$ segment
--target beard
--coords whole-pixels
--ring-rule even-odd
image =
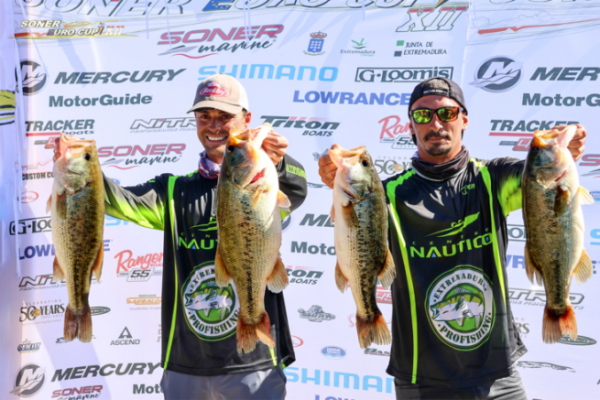
[[[443,130],[441,130],[436,132],[432,131],[427,132],[425,136],[423,137],[423,141],[425,144],[424,148],[427,153],[432,156],[437,156],[444,155],[448,153],[452,150],[452,142],[451,144],[452,137],[449,133]],[[450,143],[440,142],[429,142],[429,138],[441,138],[450,141]]]

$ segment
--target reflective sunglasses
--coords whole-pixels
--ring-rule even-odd
[[[412,118],[416,123],[421,124],[429,123],[433,117],[433,114],[436,113],[442,122],[451,122],[456,120],[460,112],[465,111],[459,107],[444,107],[435,110],[424,108],[416,109],[411,111]]]

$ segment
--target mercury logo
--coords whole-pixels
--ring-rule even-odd
[[[522,68],[524,64],[504,56],[497,56],[484,61],[475,72],[474,81],[469,84],[489,92],[498,93],[510,90],[520,82],[523,77]]]
[[[9,393],[22,397],[30,397],[36,394],[43,386],[45,379],[45,370],[46,369],[34,364],[29,364],[22,368],[17,375],[14,389]]]

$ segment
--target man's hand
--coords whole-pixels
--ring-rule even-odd
[[[571,141],[568,145],[568,149],[573,157],[574,161],[578,161],[584,153],[585,148],[584,143],[585,145],[585,140],[587,133],[586,129],[582,125],[578,124],[576,125],[577,129],[575,135]],[[557,126],[556,129],[563,129],[568,126]]]
[[[328,186],[328,187],[333,188],[334,180],[337,171],[337,167],[328,154],[323,154],[320,158],[318,162],[319,168],[319,175],[321,176],[322,182]],[[340,147],[338,144],[334,144],[331,148],[333,150],[337,149]]]
[[[289,143],[285,137],[278,134],[275,131],[271,130],[268,135],[263,142],[262,147],[267,154],[271,159],[276,166],[283,158],[286,153],[286,148],[288,147]]]

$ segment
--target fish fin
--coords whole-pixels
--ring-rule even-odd
[[[588,190],[584,188],[581,186],[579,186],[578,191],[580,203],[581,204],[585,205],[594,204],[594,199]]]
[[[372,320],[368,320],[356,314],[356,325],[360,347],[364,349],[368,348],[371,343],[375,343],[379,345],[391,344],[391,336],[385,320],[382,314],[378,311]]]
[[[528,243],[526,243],[524,251],[524,257],[527,276],[532,284],[535,284],[534,280],[534,276],[540,286],[543,285],[543,276],[540,270],[536,267],[531,258],[529,250]]]
[[[61,193],[63,194],[57,194],[56,199],[56,212],[58,216],[62,219],[66,219],[67,217],[67,196],[66,192]]]
[[[568,188],[563,188],[563,186],[558,186],[555,199],[554,210],[557,217],[561,216],[569,209],[570,201],[570,193]]]
[[[394,261],[389,249],[388,247],[385,261],[383,266],[381,270],[378,275],[380,281],[382,286],[386,289],[390,287],[396,275],[396,270]]]
[[[270,275],[267,279],[267,286],[271,292],[275,293],[279,293],[288,286],[289,282],[286,269],[283,263],[280,254]]]
[[[462,327],[464,323],[464,317],[460,317],[462,318],[457,318],[456,321],[458,325]]]
[[[67,341],[73,341],[76,337],[82,342],[87,343],[91,341],[92,335],[92,328],[91,311],[89,305],[86,304],[83,309],[82,313],[78,315],[73,312],[69,306],[66,307],[64,329],[64,339]]]
[[[52,194],[51,194],[48,199],[46,207],[46,213],[49,213],[51,211],[52,205]]]
[[[256,347],[256,343],[259,339],[261,341],[271,348],[276,347],[270,330],[270,320],[268,314],[263,310],[261,321],[256,324],[247,324],[241,317],[238,319],[237,332],[237,350],[239,354],[252,352]]]
[[[330,219],[333,224],[335,221],[335,209],[333,205],[332,205],[330,213]]]
[[[103,266],[104,250],[103,243],[102,243],[98,252],[98,254],[94,263],[92,267],[92,270],[95,276],[97,281],[100,281]]]
[[[580,260],[577,266],[574,271],[574,273],[576,280],[579,284],[586,282],[590,278],[592,277],[593,273],[593,267],[592,262],[586,250],[583,248]]]
[[[343,293],[344,293],[347,287],[348,281],[348,280],[344,275],[339,265],[339,261],[336,262],[335,273],[335,278],[336,284],[339,290]]]
[[[569,301],[567,299],[567,308],[563,315],[558,315],[546,305],[544,313],[542,334],[544,343],[555,343],[559,341],[561,337],[568,334],[573,341],[577,338],[577,327],[574,309]]]
[[[65,275],[60,265],[56,256],[55,257],[53,264],[53,275],[52,280],[56,282],[57,282],[61,281],[65,279]]]
[[[282,209],[286,211],[290,211],[291,207],[291,203],[288,197],[280,190],[279,190],[277,194],[277,205],[278,205],[280,209]]]
[[[344,205],[342,208],[342,217],[348,227],[352,228],[353,227],[357,227],[358,225],[358,218],[355,211],[353,205],[352,207],[352,203],[347,204],[349,205]]]
[[[220,246],[217,246],[217,249],[215,259],[215,277],[217,285],[221,287],[224,287],[228,285],[231,279],[231,277],[227,271],[224,263],[220,254]]]
[[[254,192],[252,198],[252,207],[255,209],[260,198],[261,194],[265,193],[267,190],[264,189],[259,187]]]

